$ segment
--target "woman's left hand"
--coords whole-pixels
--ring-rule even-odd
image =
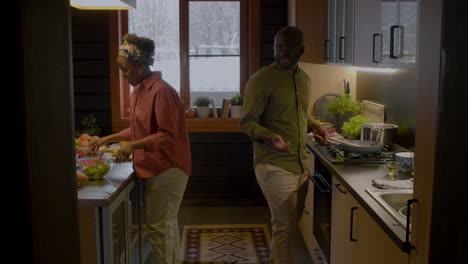
[[[131,143],[133,142],[127,142],[121,146],[119,151],[116,155],[115,163],[120,163],[130,161],[130,156],[133,152],[134,148],[134,145]]]

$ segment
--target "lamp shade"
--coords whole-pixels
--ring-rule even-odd
[[[135,9],[136,7],[136,0],[70,0],[70,4],[74,7],[79,9],[96,10],[126,10]]]

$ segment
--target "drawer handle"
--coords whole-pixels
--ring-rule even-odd
[[[344,194],[348,193],[347,192],[342,186],[341,184],[335,184],[335,186],[338,190],[339,191]]]
[[[350,226],[350,231],[349,238],[350,236],[349,240],[352,241],[356,242],[357,240],[357,239],[353,237],[353,231],[354,227],[353,229],[354,221],[354,211],[359,209],[357,208],[359,207],[352,207],[351,209]]]

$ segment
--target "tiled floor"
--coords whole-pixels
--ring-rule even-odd
[[[246,224],[259,223],[268,224],[270,233],[271,236],[271,228],[269,208],[265,206],[239,207],[213,207],[209,206],[201,207],[187,207],[181,207],[179,213],[179,224],[181,235],[183,230],[184,225],[222,224]],[[308,252],[301,235],[299,233],[296,243],[295,255],[296,259],[295,264],[311,264],[313,263]]]

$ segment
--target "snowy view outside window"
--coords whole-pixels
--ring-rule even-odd
[[[240,1],[195,1],[189,3],[189,40],[190,84],[190,97],[191,105],[198,96],[214,97],[217,107],[221,106],[223,98],[229,98],[239,93],[240,77]],[[162,71],[163,78],[180,93],[180,58],[179,35],[179,0],[139,0],[137,9],[128,11],[129,32],[155,40],[155,60],[151,69]]]
[[[128,19],[129,33],[133,33],[143,37],[147,37],[155,41],[155,50],[154,63],[150,70],[157,71],[161,71],[164,79],[180,93],[180,61],[179,38],[179,1],[171,0],[138,0],[137,9],[128,11]]]
[[[191,104],[199,96],[206,96],[214,99],[217,106],[221,107],[223,98],[229,98],[239,93],[240,77],[240,2],[235,1],[229,2],[224,1],[214,2],[200,2],[189,2],[189,50],[190,72],[190,90]]]

